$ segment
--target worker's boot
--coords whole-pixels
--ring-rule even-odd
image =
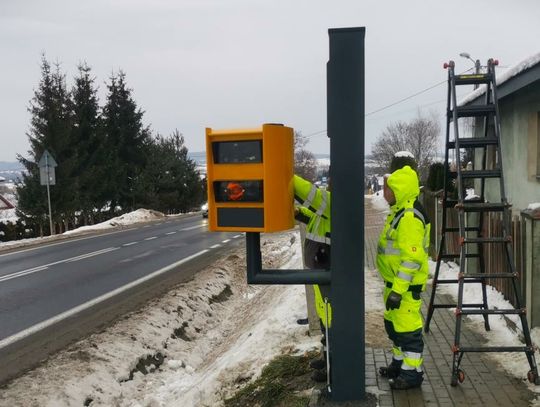
[[[402,361],[403,360],[399,360],[393,359],[392,360],[391,364],[385,367],[380,367],[379,369],[379,373],[382,377],[386,377],[390,379],[394,379],[394,378],[398,377],[399,374],[401,369]]]
[[[327,380],[327,373],[326,369],[322,369],[320,370],[316,370],[312,373],[311,378],[314,381],[320,383],[326,382]]]
[[[392,389],[397,390],[405,390],[420,387],[423,381],[423,372],[419,372],[415,370],[404,370],[402,369],[397,377],[389,380],[389,384]]]
[[[312,369],[319,370],[326,368],[326,362],[324,358],[320,358],[322,359],[316,359],[311,361],[309,364]]]

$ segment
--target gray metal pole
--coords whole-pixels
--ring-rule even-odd
[[[364,178],[364,116],[365,112],[364,99],[364,50],[365,28],[329,29],[330,49],[330,56],[327,66],[327,126],[330,139],[332,195],[332,229],[331,300],[333,309],[332,324],[328,340],[332,342],[331,363],[331,396],[334,401],[365,400],[365,349],[364,258],[364,196],[363,192]]]

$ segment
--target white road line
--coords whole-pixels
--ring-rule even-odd
[[[92,236],[75,239],[67,239],[63,241],[55,243],[47,244],[40,245],[29,248],[22,250],[16,250],[8,253],[0,254],[0,257],[23,253],[25,252],[51,247],[68,243],[74,242],[106,236],[125,232],[132,231],[139,228],[132,228],[123,230],[100,234]]]
[[[204,227],[206,225],[197,225],[195,226],[189,227],[180,229],[180,231],[186,231],[193,230],[195,229]]]
[[[165,234],[167,235],[171,235],[177,233],[176,231],[172,231],[174,232],[169,232]]]
[[[73,262],[81,260],[98,255],[117,250],[120,249],[117,247],[111,247],[113,248],[109,248],[89,253],[72,258],[71,258],[65,261],[67,262]]]
[[[224,243],[224,244],[229,242],[232,240],[230,239],[225,239],[227,240],[223,240],[222,243]]]
[[[81,260],[85,258],[92,257],[101,254],[119,249],[120,248],[115,247],[111,248],[108,248],[93,252],[81,255],[66,259],[63,259],[52,263],[13,273],[6,275],[0,277],[0,282],[6,281],[11,279],[20,277],[35,273],[46,269],[54,265],[75,261]]]
[[[149,237],[144,239],[145,241],[154,240],[152,239],[157,239],[157,236],[152,236],[154,237]]]
[[[143,226],[143,228],[147,228],[151,226],[150,225],[147,225]]]
[[[215,244],[209,247],[212,249],[217,248],[221,246],[221,244]]]
[[[138,241],[133,241],[135,242],[126,243],[121,246],[124,246],[125,247],[133,245],[139,243]]]
[[[196,253],[170,265],[153,272],[128,284],[111,291],[96,298],[46,320],[17,333],[0,341],[0,349],[4,348],[35,333],[91,307],[113,297],[138,285],[160,275],[185,263],[209,251],[205,249]]]
[[[236,235],[232,237],[236,239],[237,238],[243,237],[242,236],[244,235],[238,234],[240,235]]]
[[[0,277],[0,282],[7,281],[15,278],[20,277],[47,269],[49,267],[47,266],[41,266],[34,268],[25,270],[10,274]]]

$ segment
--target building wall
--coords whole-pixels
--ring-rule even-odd
[[[513,213],[518,214],[520,210],[525,209],[529,203],[540,202],[540,159],[539,155],[540,131],[540,82],[535,83],[499,101],[503,164],[506,194],[509,201],[513,206]],[[498,180],[488,180],[486,187],[486,198],[491,202],[500,201],[500,189]],[[483,136],[481,126],[476,126],[476,137]]]

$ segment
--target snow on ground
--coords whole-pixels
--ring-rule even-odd
[[[138,209],[138,210],[116,217],[104,222],[93,225],[80,227],[63,233],[58,235],[16,240],[4,242],[0,242],[0,249],[5,248],[10,248],[27,246],[39,242],[46,242],[60,239],[64,237],[91,232],[95,232],[115,228],[119,226],[128,226],[133,224],[161,219],[166,216],[162,213],[157,211],[145,209]]]
[[[540,203],[532,203],[528,205],[527,209],[530,210],[534,210],[532,211],[540,209]]]
[[[304,286],[248,286],[245,281],[245,259],[242,248],[238,248],[227,257],[203,270],[190,282],[183,284],[102,332],[94,334],[52,357],[41,366],[10,384],[0,395],[0,404],[14,406],[110,406],[151,407],[176,405],[181,406],[219,406],[221,398],[238,386],[237,380],[249,380],[257,375],[265,363],[286,348],[302,351],[316,347],[319,339],[306,336],[307,328],[296,324],[296,320],[306,315]],[[297,232],[272,235],[272,240],[263,240],[262,249],[266,268],[301,268],[299,237]]]
[[[266,363],[284,351],[302,352],[319,348],[319,337],[309,337],[305,326],[297,325],[296,320],[307,315],[304,286],[250,286],[246,285],[244,249],[238,248],[222,259],[198,273],[194,279],[175,288],[138,311],[127,316],[102,332],[91,335],[52,357],[39,367],[11,383],[0,395],[0,405],[34,407],[95,406],[143,407],[180,406],[221,406],[223,398],[230,395],[246,382],[257,377]],[[264,268],[302,268],[300,241],[298,231],[264,236],[262,247]],[[380,336],[382,325],[382,286],[376,270],[366,270],[366,312],[368,324],[372,315],[378,326],[376,336]]]
[[[519,315],[490,315],[489,320],[491,331],[485,331],[483,315],[468,315],[466,324],[482,335],[487,341],[487,346],[523,346],[522,331]],[[523,380],[530,369],[525,353],[488,353],[488,357],[495,359],[506,371],[515,377]],[[487,287],[488,305],[490,309],[513,309],[514,307],[504,298],[502,294],[493,287],[488,285]],[[464,297],[467,303],[483,303],[481,284],[469,283],[464,285]],[[451,262],[447,263],[442,262],[439,275],[439,279],[455,279],[459,271],[459,265]],[[443,294],[448,294],[457,302],[458,284],[444,284],[438,286],[437,291]],[[540,344],[540,328],[533,328],[532,333],[532,340],[535,345]],[[429,260],[430,273],[434,274],[436,263]],[[540,393],[540,388],[527,382],[531,390]]]

